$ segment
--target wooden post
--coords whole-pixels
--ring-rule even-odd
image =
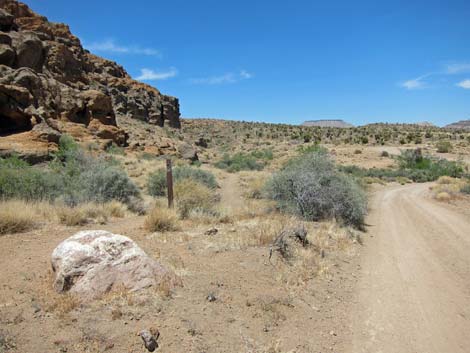
[[[168,206],[169,208],[173,208],[173,202],[174,198],[173,189],[173,183],[172,166],[172,162],[170,158],[168,158],[167,160],[166,158],[167,176],[167,188],[168,202]]]

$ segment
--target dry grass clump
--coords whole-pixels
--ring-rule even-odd
[[[457,197],[466,184],[464,180],[447,176],[442,176],[437,180],[435,185],[430,188],[435,199],[444,202],[448,202],[453,199]]]
[[[372,184],[376,184],[385,185],[386,183],[385,181],[377,177],[365,177],[361,180],[366,184],[368,185]]]
[[[67,314],[79,307],[81,303],[80,300],[77,296],[70,293],[57,293],[53,288],[52,284],[54,280],[54,275],[52,271],[48,271],[47,275],[45,276],[41,286],[40,287],[40,299],[42,306],[46,312],[53,312],[59,316],[60,318],[64,318]]]
[[[414,182],[410,179],[406,177],[400,176],[399,176],[395,178],[396,182],[397,182],[402,185],[409,184],[407,183],[411,183]]]
[[[78,205],[73,207],[57,204],[55,210],[60,223],[69,226],[78,226],[94,222],[105,225],[110,217],[121,218],[125,217],[128,211],[126,206],[120,202],[116,201],[112,201],[107,203],[101,204],[91,202]]]
[[[105,211],[109,216],[117,218],[123,218],[127,215],[128,211],[128,209],[126,205],[118,201],[113,200],[103,205],[103,207]]]
[[[187,218],[193,224],[224,224],[233,223],[233,215],[226,210],[220,207],[215,207],[208,213],[207,210],[199,209],[195,209],[190,212]]]
[[[267,174],[263,173],[252,173],[244,172],[240,176],[240,184],[244,192],[244,197],[251,199],[259,199],[263,198],[265,186],[266,182],[268,178]]]
[[[215,191],[202,184],[190,179],[184,179],[177,182],[174,189],[175,192],[176,206],[181,218],[189,218],[191,212],[197,211],[211,214],[215,214],[215,207],[219,199]]]
[[[445,192],[440,192],[436,195],[435,196],[436,200],[443,202],[447,202],[451,200],[452,198],[452,197],[449,193]]]
[[[37,217],[34,205],[23,201],[10,200],[0,202],[0,235],[2,234],[17,233],[26,231],[32,229],[36,223],[35,221]]]
[[[177,213],[175,210],[157,206],[151,211],[150,211],[145,220],[144,225],[145,229],[151,232],[158,232],[175,231],[179,229],[179,222]]]
[[[243,219],[234,222],[229,229],[225,229],[210,241],[212,246],[216,248],[228,250],[243,249],[250,247],[254,247],[269,246],[280,232],[287,221],[287,217],[278,214],[267,217],[258,217],[250,219]]]
[[[88,223],[88,218],[81,207],[65,207],[57,208],[56,212],[59,222],[67,226],[76,226],[83,225]]]

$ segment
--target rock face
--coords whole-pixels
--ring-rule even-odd
[[[444,126],[444,128],[455,129],[461,129],[470,130],[470,120],[463,120]]]
[[[57,292],[70,292],[85,298],[95,298],[111,290],[116,286],[123,286],[130,291],[136,291],[153,286],[157,286],[165,280],[170,287],[178,285],[175,275],[150,257],[130,239],[124,236],[111,233],[106,231],[95,230],[93,231],[81,231],[59,244],[52,254],[52,266],[55,276],[54,287]]]
[[[329,127],[344,128],[349,128],[354,127],[353,125],[346,122],[342,120],[309,120],[311,121],[306,121],[301,125],[306,126]]]
[[[52,23],[42,16],[36,14],[24,4],[15,0],[0,0],[0,137],[33,130],[37,125],[46,125],[40,129],[44,139],[44,131],[54,130],[53,136],[59,133],[68,133],[80,140],[84,136],[114,141],[117,145],[126,145],[127,134],[117,126],[117,118],[133,118],[161,126],[167,123],[170,127],[180,128],[179,102],[176,98],[163,95],[155,88],[132,79],[123,68],[114,62],[95,56],[83,48],[78,38],[71,34],[68,25]],[[36,134],[32,132],[26,138],[37,138]]]

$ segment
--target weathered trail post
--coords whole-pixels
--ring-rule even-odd
[[[168,202],[168,206],[169,208],[173,208],[173,202],[174,198],[173,191],[173,183],[172,166],[172,162],[170,158],[168,158],[167,160],[166,158],[167,176],[167,188]]]

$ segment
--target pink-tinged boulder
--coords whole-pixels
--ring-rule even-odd
[[[60,243],[52,253],[52,266],[55,276],[54,287],[57,292],[69,292],[84,298],[96,298],[108,292],[117,286],[126,288],[131,291],[137,291],[153,286],[157,287],[163,282],[171,287],[178,285],[178,281],[175,274],[150,257],[133,241],[127,237],[100,230],[89,230],[79,232]]]

